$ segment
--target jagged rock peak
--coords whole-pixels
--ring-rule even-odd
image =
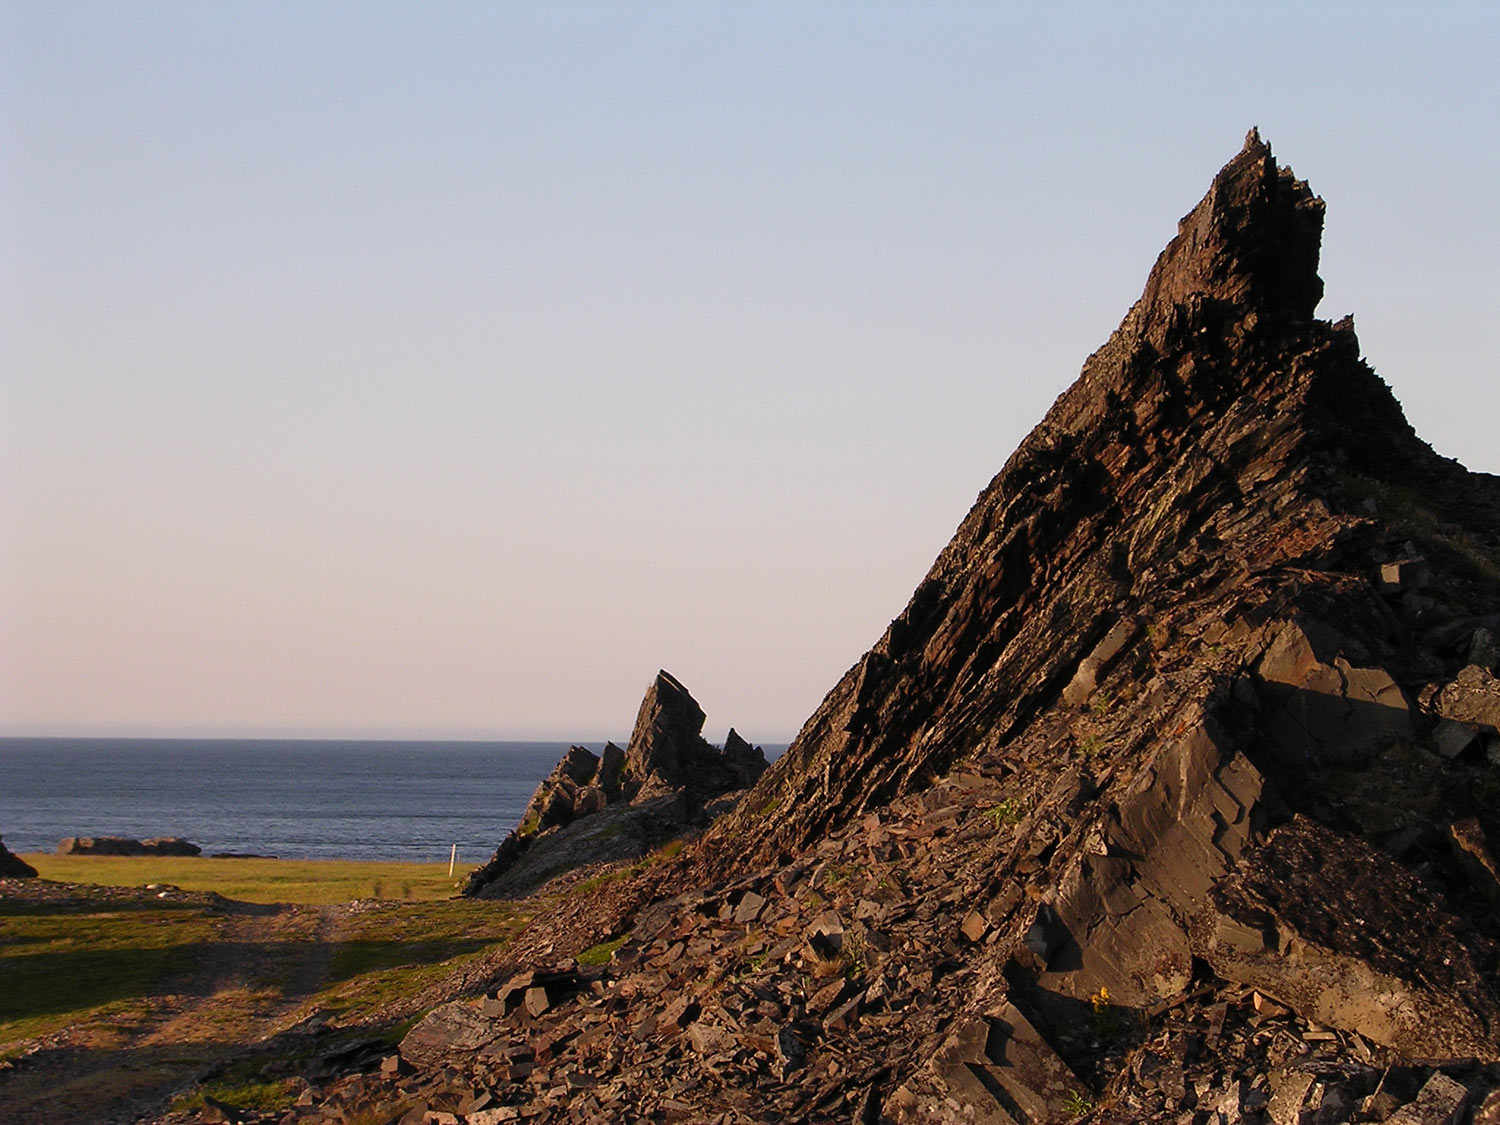
[[[656,774],[673,787],[687,784],[688,767],[702,741],[701,734],[705,720],[704,711],[684,686],[668,672],[660,670],[643,698],[626,752],[626,771],[637,782]]]
[[[628,790],[646,793],[668,789],[688,789],[697,799],[752,785],[768,767],[762,751],[749,745],[732,727],[721,751],[703,739],[704,712],[686,688],[671,674],[662,669],[645,694],[625,756],[625,772]]]
[[[1279,167],[1269,146],[1252,127],[1239,154],[1218,173],[1203,200],[1178,223],[1178,233],[1159,256],[1149,276],[1141,303],[1145,309],[1160,313],[1191,299],[1215,300],[1293,322],[1310,321],[1324,289],[1317,271],[1325,203],[1287,168]]]
[[[1325,205],[1289,168],[1278,165],[1269,147],[1252,128],[1241,151],[1221,169],[1198,204],[1178,222],[1178,231],[1151,268],[1142,294],[1107,341],[1085,363],[1079,378],[1059,399],[1007,465],[1007,471],[1040,448],[1053,447],[1087,431],[1121,431],[1128,437],[1141,436],[1162,415],[1214,414],[1245,395],[1264,395],[1264,372],[1236,360],[1268,341],[1273,349],[1312,324],[1324,285],[1317,272]],[[1358,357],[1351,321],[1338,324],[1333,333],[1339,347]],[[1380,398],[1385,387],[1370,373],[1371,396]]]

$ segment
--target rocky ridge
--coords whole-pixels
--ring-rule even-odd
[[[1322,205],[1253,132],[1155,264],[1141,299],[984,492],[888,633],[835,687],[787,752],[694,847],[534,922],[480,998],[438,1007],[413,1029],[379,1074],[354,1076],[312,1093],[289,1120],[331,1121],[398,1108],[401,1121],[1173,1122],[1188,1125],[1500,1123],[1500,799],[1500,481],[1437,456],[1412,433],[1391,393],[1361,358],[1351,322],[1316,320]]]
[[[466,878],[463,894],[498,898],[528,892],[550,879],[584,866],[639,858],[651,848],[700,828],[729,806],[732,796],[754,784],[768,767],[762,750],[751,746],[731,727],[721,749],[703,739],[704,712],[686,688],[666,671],[660,671],[644,696],[627,749],[608,742],[600,756],[581,746],[572,746],[534,793],[517,827],[504,839],[490,860]]]

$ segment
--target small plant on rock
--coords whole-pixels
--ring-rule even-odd
[[[626,933],[618,938],[598,944],[578,954],[576,960],[579,965],[593,967],[601,966],[610,962],[615,952],[629,940],[630,934]]]
[[[1063,1106],[1066,1112],[1075,1117],[1084,1115],[1094,1109],[1094,1102],[1084,1094],[1076,1090],[1069,1090],[1063,1101]]]
[[[1092,1011],[1093,1030],[1099,1039],[1108,1039],[1117,1034],[1120,1029],[1120,1013],[1112,1003],[1107,986],[1101,986],[1099,990],[1090,996],[1090,1004]]]
[[[984,815],[991,820],[997,833],[1002,827],[1017,824],[1023,818],[1024,812],[1021,802],[1015,798],[1009,798],[985,811]]]
[[[857,870],[851,866],[831,865],[826,871],[823,880],[823,886],[831,888],[852,878]]]
[[[846,954],[841,951],[814,949],[809,962],[809,972],[814,979],[824,979],[846,975],[848,960]]]
[[[844,964],[843,975],[850,978],[863,976],[869,969],[869,953],[865,941],[856,933],[847,933],[844,938],[842,953]]]

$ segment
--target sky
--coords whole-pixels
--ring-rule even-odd
[[[1154,258],[1252,125],[1327,202],[1321,316],[1354,315],[1363,350],[1429,443],[1475,469],[1499,473],[1500,145],[1500,9],[1493,4],[909,3],[90,3],[14,0],[0,6],[0,735],[624,739],[658,667],[695,693],[716,742],[731,725],[756,742],[786,741],[897,613],[978,494],[1137,297]]]

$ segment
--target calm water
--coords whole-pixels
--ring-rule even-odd
[[[0,738],[0,834],[11,851],[54,851],[60,839],[70,835],[182,836],[209,852],[247,852],[284,857],[446,861],[455,842],[461,859],[481,862],[518,821],[536,785],[551,771],[568,744],[556,742],[418,742]]]

